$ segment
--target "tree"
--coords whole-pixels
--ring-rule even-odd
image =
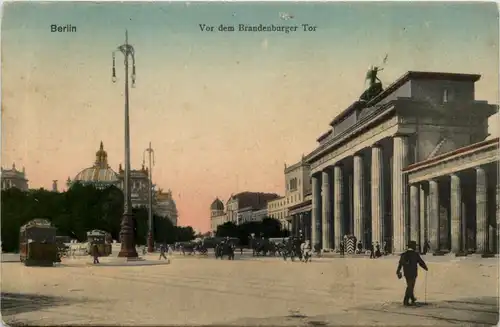
[[[177,242],[186,242],[195,239],[195,233],[192,227],[191,226],[183,227],[179,226],[175,226],[176,243]]]
[[[113,239],[119,240],[120,227],[124,209],[124,195],[122,191],[118,188],[113,186],[104,189],[102,193],[101,211],[101,215],[103,230],[107,231],[112,234]]]
[[[239,232],[237,236],[240,240],[240,244],[244,245],[248,245],[249,241],[249,237],[253,234],[257,236],[260,236],[262,229],[261,222],[247,222],[238,226],[238,232]]]
[[[276,219],[268,217],[267,217],[262,220],[261,225],[262,223],[262,233],[263,233],[265,237],[281,237],[283,236],[282,231],[282,227],[280,221]]]
[[[228,221],[230,222],[226,222],[223,224],[218,226],[216,232],[216,236],[219,237],[238,237],[239,235],[238,226],[232,222]]]
[[[154,234],[153,232],[155,242],[158,242],[170,244],[174,243],[176,240],[176,229],[168,217],[164,217],[154,216]]]
[[[19,233],[20,227],[35,218],[44,218],[50,220],[57,229],[57,234],[63,236],[69,236],[83,243],[87,238],[87,232],[94,229],[102,230],[111,233],[114,240],[119,240],[119,235],[123,213],[124,196],[121,190],[113,186],[103,189],[98,189],[91,185],[84,185],[76,183],[68,191],[60,193],[48,191],[43,189],[30,190],[26,192],[13,188],[1,191],[1,206],[2,210],[1,225],[2,250],[9,252],[18,250],[19,244]],[[153,224],[155,241],[172,243],[176,241],[188,241],[194,239],[194,230],[190,227],[174,227],[169,219],[153,216]],[[146,244],[148,229],[148,212],[146,207],[133,208],[135,237],[137,244]]]

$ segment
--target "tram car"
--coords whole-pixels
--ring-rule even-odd
[[[56,240],[56,233],[57,229],[46,219],[33,219],[20,228],[20,261],[26,266],[53,266],[53,264],[60,261],[58,246]]]
[[[104,231],[98,230],[94,230],[87,232],[87,241],[88,243],[87,248],[87,252],[89,255],[93,255],[93,245],[97,245],[98,252],[98,256],[102,257],[111,255],[112,251],[112,245],[110,242],[110,235]]]

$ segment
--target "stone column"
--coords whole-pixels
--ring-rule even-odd
[[[374,243],[378,242],[382,246],[384,240],[383,236],[384,232],[384,187],[383,164],[382,150],[380,146],[376,145],[372,147],[371,177],[371,202],[372,242]]]
[[[304,225],[302,215],[302,213],[300,213],[296,215],[297,217],[298,223],[298,227],[297,236],[301,236],[300,235],[301,230],[303,235],[304,231]]]
[[[408,165],[408,138],[403,135],[395,135],[393,141],[393,147],[392,198],[393,239],[393,248],[396,253],[405,251],[407,241],[406,228],[408,222],[407,203],[407,185],[402,170],[404,168]]]
[[[303,212],[301,213],[300,214],[300,219],[301,223],[302,235],[304,240],[310,240],[311,227],[310,226],[309,222],[307,212]]]
[[[295,237],[299,237],[299,233],[302,227],[301,228],[301,223],[299,215],[296,214],[292,216],[295,218]]]
[[[321,185],[318,176],[312,176],[312,201],[311,224],[311,245],[313,246],[320,242],[321,233],[320,229],[321,213]]]
[[[364,181],[363,158],[359,155],[355,155],[353,159],[354,164],[353,179],[353,202],[354,208],[353,212],[354,220],[354,234],[357,240],[357,242],[361,241],[363,248],[367,248],[364,238],[365,208],[365,196]]]
[[[332,237],[331,233],[332,215],[331,187],[331,174],[327,171],[323,171],[322,174],[322,248],[331,250],[332,246],[331,243]]]
[[[450,201],[450,207],[451,229],[451,251],[454,253],[458,253],[465,249],[462,244],[462,230],[461,226],[462,220],[462,214],[461,187],[459,175],[453,174],[449,177],[451,178]]]
[[[335,166],[334,169],[334,224],[334,228],[335,250],[340,250],[340,244],[345,233],[344,226],[344,222],[343,205],[344,197],[342,169],[340,166]]]
[[[425,241],[429,240],[428,234],[427,211],[427,193],[426,195],[425,185],[421,184],[419,188],[419,204],[420,232],[420,249],[422,252]]]
[[[429,219],[429,234],[431,250],[434,252],[438,252],[440,249],[440,225],[439,202],[439,186],[437,180],[430,180],[429,183],[429,213],[428,211]]]
[[[419,238],[420,234],[420,209],[419,198],[420,194],[418,185],[414,184],[410,186],[410,229],[411,235],[410,240],[417,242],[417,249],[419,249],[422,242]]]
[[[487,182],[485,169],[481,167],[477,167],[476,170],[476,252],[482,254],[488,252],[489,242],[489,226],[487,216]]]

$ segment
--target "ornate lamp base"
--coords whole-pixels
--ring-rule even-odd
[[[133,258],[137,258],[138,256],[135,246],[134,236],[133,229],[133,214],[124,214],[122,219],[121,228],[120,234],[121,248],[120,252],[118,253],[118,257]]]
[[[151,230],[148,234],[147,243],[148,248],[148,252],[150,253],[154,252],[154,242],[152,233]]]

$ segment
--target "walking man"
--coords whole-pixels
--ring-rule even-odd
[[[428,253],[426,252],[428,252],[430,248],[429,242],[427,239],[425,242],[424,240],[423,253],[421,254],[425,254],[424,255]]]
[[[160,249],[160,253],[159,260],[161,260],[163,258],[167,260],[166,254],[166,250],[164,244],[161,244]]]
[[[376,258],[381,257],[382,253],[381,255],[380,245],[379,242],[376,242],[375,251],[375,256]]]
[[[311,252],[311,247],[310,242],[309,240],[305,240],[305,242],[301,244],[301,249],[302,257],[304,261],[304,263],[307,263],[309,260],[310,262]]]
[[[340,246],[340,254],[343,258],[345,251],[345,240],[341,240],[340,243],[339,248]]]
[[[383,243],[383,247],[384,255],[388,255],[390,253],[389,248],[389,246],[387,242],[385,240]]]
[[[417,277],[417,273],[418,269],[417,265],[419,265],[427,272],[428,268],[418,252],[416,250],[416,241],[410,241],[408,246],[408,250],[402,254],[398,265],[397,272],[398,279],[402,278],[401,268],[402,269],[406,280],[407,285],[403,302],[405,306],[415,305],[417,299],[415,297],[414,293],[414,289]]]
[[[376,258],[375,256],[374,245],[373,242],[370,246],[370,259],[374,259]]]
[[[99,252],[97,244],[93,244],[92,247],[93,260],[93,264],[99,264]]]

